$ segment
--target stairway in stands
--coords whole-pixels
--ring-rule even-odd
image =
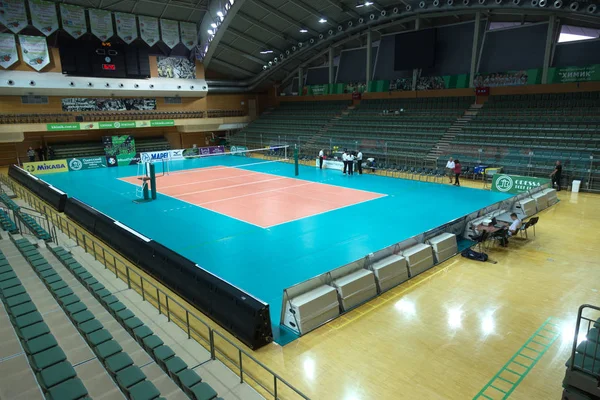
[[[426,157],[426,161],[437,164],[438,159],[444,154],[448,153],[450,149],[450,144],[454,139],[458,133],[462,131],[464,127],[470,123],[472,119],[476,116],[483,105],[481,104],[473,104],[465,111],[463,115],[456,119],[456,120],[448,129],[444,135],[432,148]]]
[[[317,152],[321,149],[317,149],[318,145],[330,128],[334,126],[337,122],[348,116],[351,110],[352,110],[356,107],[351,105],[344,110],[339,114],[337,114],[329,120],[327,124],[323,125],[309,140],[304,143],[303,147],[305,153],[308,149],[309,153],[313,148]]]

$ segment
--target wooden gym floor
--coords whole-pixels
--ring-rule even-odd
[[[600,241],[600,195],[560,191],[558,204],[541,213],[536,237],[531,230],[528,240],[512,239],[508,248],[495,247],[489,251],[490,258],[498,264],[474,262],[457,256],[344,316],[284,347],[272,345],[255,352],[258,358],[313,399],[365,400],[370,399],[473,399],[551,316],[556,338],[539,361],[513,390],[510,399],[560,399],[565,360],[569,357],[577,310],[582,303],[600,304],[600,263],[597,258]],[[465,182],[469,186],[478,187],[481,183]],[[503,398],[499,391],[494,399]]]

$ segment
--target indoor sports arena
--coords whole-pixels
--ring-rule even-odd
[[[596,0],[426,0],[420,1],[268,0],[4,0],[0,10],[0,399],[23,400],[129,399],[256,400],[600,400],[600,272],[597,253],[600,238],[600,3]]]

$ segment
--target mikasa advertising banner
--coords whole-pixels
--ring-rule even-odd
[[[69,171],[67,163],[67,160],[63,159],[61,160],[46,161],[36,162],[29,162],[23,164],[24,169],[30,173],[36,175],[52,173],[65,172]]]

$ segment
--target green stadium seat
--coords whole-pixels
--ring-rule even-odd
[[[112,335],[105,329],[101,329],[97,331],[95,331],[87,335],[86,336],[86,340],[90,346],[95,347],[112,339],[113,339]]]
[[[43,351],[37,353],[33,353],[29,358],[30,364],[35,371],[40,371],[53,365],[66,360],[66,356],[62,349],[58,346],[55,346]]]
[[[120,371],[128,367],[133,365],[133,361],[127,353],[122,352],[107,358],[105,361],[105,368],[110,374],[114,376]]]
[[[59,298],[58,301],[61,304],[63,308],[74,304],[77,303],[81,302],[80,298],[76,295],[74,294],[70,294]]]
[[[129,333],[133,335],[133,331],[137,328],[143,325],[143,323],[139,318],[135,317],[125,320],[123,324],[125,328]]]
[[[153,357],[158,364],[161,368],[166,369],[166,364],[165,366],[166,361],[175,356],[175,352],[168,346],[164,345],[161,345],[153,349]]]
[[[211,400],[216,398],[217,394],[215,390],[205,382],[201,382],[191,388],[192,398],[196,400]]]
[[[66,381],[54,387],[50,390],[46,396],[47,400],[76,400],[81,399],[87,396],[88,392],[83,384],[80,379],[76,378]]]
[[[202,378],[194,371],[190,369],[186,368],[186,369],[178,373],[174,378],[179,386],[183,388],[186,394],[191,395],[191,388],[201,382]]]
[[[165,369],[168,374],[174,379],[175,379],[176,375],[182,371],[188,368],[187,364],[180,358],[176,356],[169,359],[165,362]]]
[[[125,305],[123,303],[119,302],[114,302],[116,303],[111,303],[109,306],[109,311],[112,315],[116,317],[118,313],[122,311],[127,309]]]
[[[5,302],[6,306],[10,308],[18,305],[26,303],[31,301],[31,299],[29,295],[25,293],[23,293],[18,295],[9,297],[10,298],[6,298]]]
[[[94,348],[94,351],[100,360],[103,361],[108,358],[118,353],[122,352],[122,347],[117,342],[113,340],[109,340],[100,344]]]
[[[15,271],[11,271],[7,272],[0,274],[0,282],[2,282],[11,279],[17,278],[17,275],[13,272]]]
[[[78,326],[79,331],[83,334],[86,335],[90,334],[94,332],[103,328],[102,324],[101,324],[98,320],[94,319],[90,321],[88,321]]]
[[[0,289],[0,293],[5,297],[3,298],[8,299],[14,296],[15,296],[26,293],[26,291],[24,287],[20,284],[7,289],[1,290]]]
[[[76,314],[83,311],[87,310],[87,307],[83,302],[79,301],[62,307],[67,314],[72,315]]]
[[[137,342],[141,344],[143,343],[143,339],[153,334],[153,331],[145,325],[143,325],[133,330],[133,335]]]
[[[68,361],[64,361],[54,365],[41,371],[37,373],[37,378],[38,382],[44,391],[48,391],[49,389],[70,379],[75,378],[77,374],[72,366]]]
[[[86,322],[93,320],[96,317],[88,310],[82,310],[84,311],[79,311],[76,313],[70,315],[70,316],[72,320],[76,325],[80,325]]]
[[[146,376],[139,367],[133,365],[119,371],[116,375],[116,379],[119,386],[124,389],[127,389],[145,380],[146,380]]]
[[[160,346],[164,345],[164,343],[158,336],[154,335],[150,335],[143,340],[143,346],[149,354],[152,354],[154,350],[155,349]]]
[[[23,348],[27,354],[32,355],[39,353],[54,347],[59,346],[56,340],[52,334],[46,334],[31,340],[23,342]]]
[[[158,390],[151,382],[147,381],[143,381],[129,389],[129,395],[131,400],[153,400],[159,398],[160,394]]]
[[[121,321],[124,322],[136,316],[135,315],[130,309],[125,308],[124,309],[116,313],[116,318]]]
[[[36,311],[24,315],[14,319],[13,323],[14,327],[18,329],[22,329],[27,327],[44,321],[41,315],[38,311]]]
[[[8,309],[9,314],[14,318],[17,318],[26,314],[37,311],[37,309],[35,306],[33,302],[29,302],[22,304],[12,307]]]

